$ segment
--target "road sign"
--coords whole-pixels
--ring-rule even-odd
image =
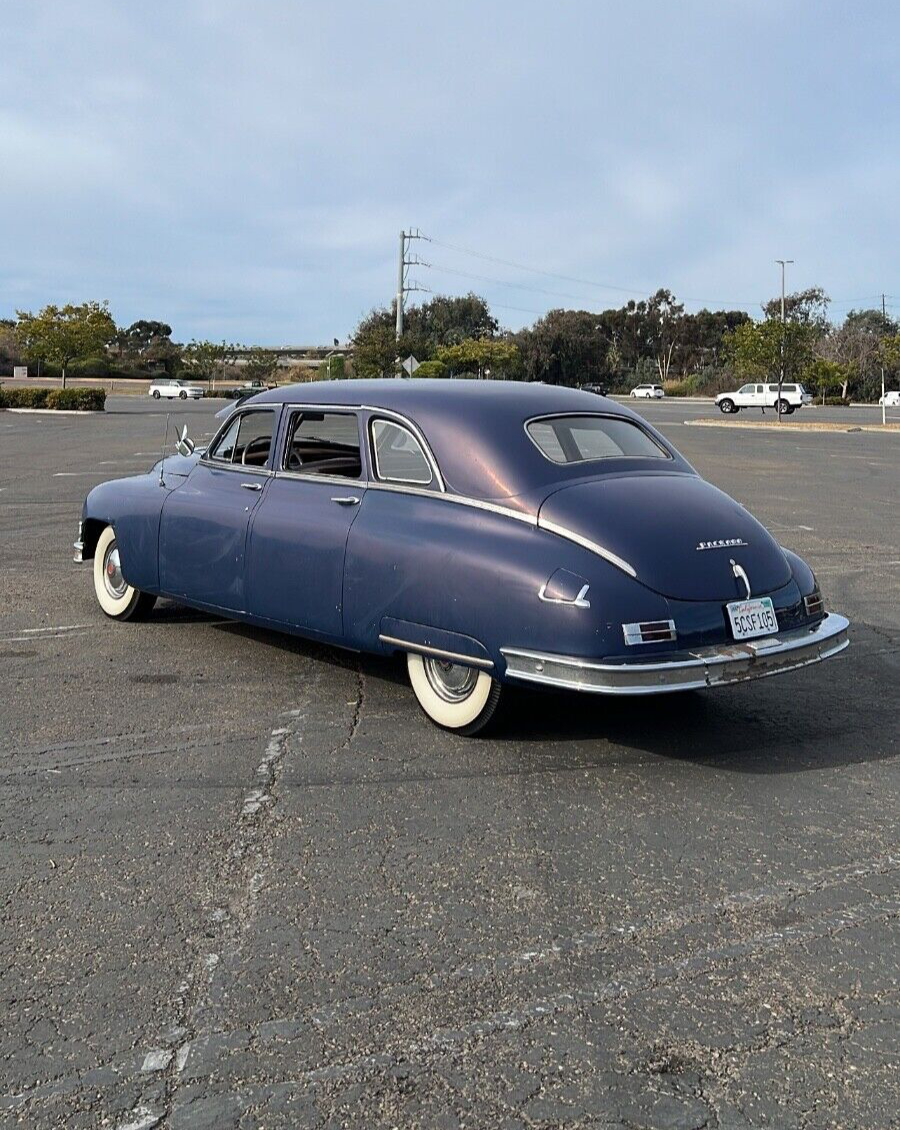
[[[13,371],[13,375],[14,379],[26,379],[28,376],[28,370],[27,366],[14,366]]]
[[[420,362],[411,354],[407,359],[402,362],[402,367],[410,376],[420,367]]]

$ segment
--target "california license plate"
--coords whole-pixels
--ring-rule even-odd
[[[777,618],[771,598],[760,598],[737,602],[732,602],[726,605],[734,638],[738,641],[777,633],[778,627]]]

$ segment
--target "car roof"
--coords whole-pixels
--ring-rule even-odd
[[[538,492],[572,479],[612,472],[620,460],[605,460],[600,463],[559,465],[548,460],[526,434],[525,423],[536,416],[575,413],[603,414],[640,420],[629,408],[580,389],[529,382],[464,379],[384,379],[317,381],[281,387],[257,395],[245,404],[280,403],[371,408],[397,412],[413,421],[431,446],[449,490],[480,499],[509,499]],[[669,451],[673,449],[647,423],[641,422]],[[685,470],[690,467],[674,453]]]

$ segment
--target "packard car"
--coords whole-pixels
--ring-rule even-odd
[[[488,724],[508,683],[603,694],[642,695],[716,687],[800,668],[838,654],[848,643],[848,619],[827,610],[815,575],[799,556],[782,547],[740,504],[701,478],[663,436],[628,408],[580,390],[516,382],[388,379],[320,382],[267,391],[237,406],[202,453],[186,437],[148,473],[101,484],[87,496],[74,559],[93,560],[94,591],[104,614],[121,621],[149,614],[157,597],[357,651],[405,656],[413,691],[424,712],[439,725],[469,735]]]

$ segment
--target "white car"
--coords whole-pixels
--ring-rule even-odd
[[[204,397],[204,388],[192,385],[182,380],[176,379],[161,379],[153,382],[149,389],[149,395],[156,399],[164,398],[197,399]]]
[[[716,396],[715,405],[725,414],[735,413],[745,408],[757,407],[761,409],[770,408],[778,412],[779,389],[777,383],[771,384],[752,383],[743,386],[735,392],[722,393]],[[812,403],[813,397],[799,383],[787,382],[782,385],[781,394],[781,414],[790,414],[796,409]]]
[[[631,398],[647,398],[654,399],[663,398],[665,394],[663,389],[660,385],[654,384],[640,384],[631,390],[630,394]]]
[[[890,407],[900,407],[900,391],[896,390],[891,390],[884,393],[879,399],[879,405],[882,405]]]

